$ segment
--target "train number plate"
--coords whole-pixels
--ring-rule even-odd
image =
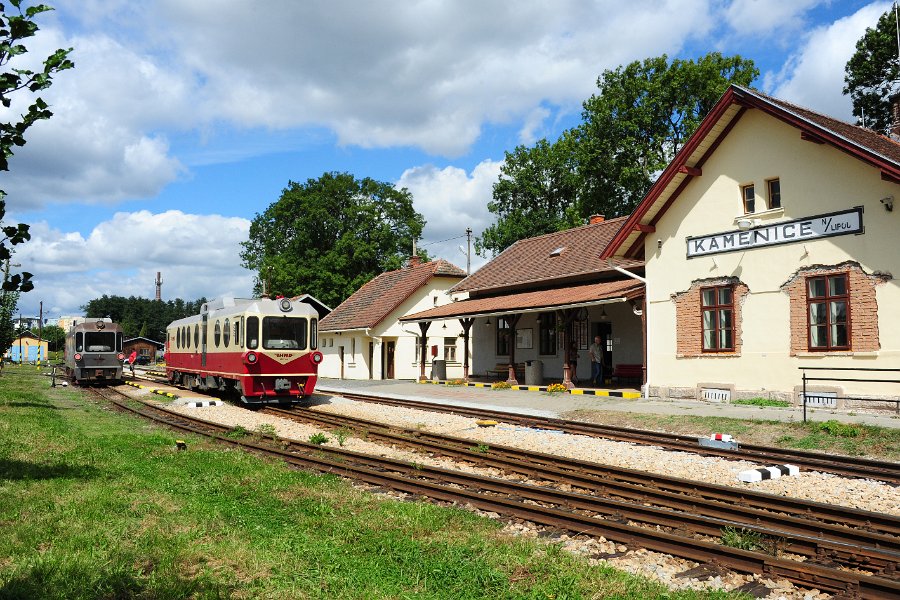
[[[286,391],[290,390],[291,385],[289,379],[283,378],[277,378],[275,381],[275,391]]]

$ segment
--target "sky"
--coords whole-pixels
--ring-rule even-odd
[[[254,216],[266,210],[292,181],[302,183],[335,170],[407,187],[426,223],[419,248],[466,268],[466,227],[477,237],[494,221],[487,207],[506,152],[558,134],[579,123],[582,103],[594,93],[602,71],[652,56],[689,59],[714,51],[753,59],[761,73],[753,88],[852,123],[850,100],[842,94],[844,67],[859,39],[891,5],[887,2],[792,0],[516,0],[255,0],[45,0],[56,10],[38,16],[39,33],[27,42],[21,66],[34,65],[58,48],[71,48],[75,68],[58,74],[51,88],[40,93],[55,115],[33,126],[0,179],[0,189],[7,191],[5,223],[30,223],[32,240],[15,248],[13,271],[32,271],[36,288],[20,297],[21,314],[49,318],[79,314],[84,303],[105,294],[154,298],[156,273],[162,273],[162,300],[251,296],[255,274],[241,267],[240,250]],[[9,110],[22,112],[30,99],[21,95]],[[472,271],[486,261],[472,253]]]

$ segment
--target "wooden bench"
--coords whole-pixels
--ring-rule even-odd
[[[621,383],[628,381],[635,381],[639,383],[643,381],[643,364],[618,364],[615,365],[611,376],[614,382]]]
[[[508,377],[509,373],[509,363],[497,363],[493,369],[487,370],[487,375],[489,376],[493,375],[501,378],[505,381]],[[515,369],[517,380],[524,379],[525,367],[525,363],[519,363],[515,365]]]

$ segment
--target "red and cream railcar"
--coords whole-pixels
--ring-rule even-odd
[[[200,314],[173,322],[167,328],[166,353],[166,368],[169,381],[188,389],[236,391],[246,404],[278,404],[298,402],[313,393],[322,356],[317,349],[317,333],[318,315],[315,309],[306,303],[286,299],[235,299],[227,298],[203,304]]]

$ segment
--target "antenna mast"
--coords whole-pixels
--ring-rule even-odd
[[[163,282],[161,276],[161,272],[157,272],[156,280],[155,282],[156,290],[155,301],[161,301],[161,287]]]

